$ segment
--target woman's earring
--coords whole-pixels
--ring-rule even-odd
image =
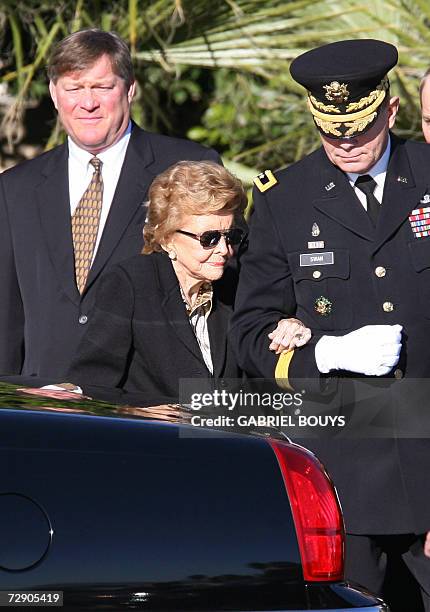
[[[169,258],[173,261],[177,259],[177,254],[175,250],[174,249],[170,249],[168,252],[168,254]]]

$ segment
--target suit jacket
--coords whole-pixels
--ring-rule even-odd
[[[145,132],[134,124],[123,166],[99,247],[89,275],[87,286],[82,296],[78,292],[75,281],[68,184],[68,148],[66,144],[0,174],[0,278],[3,294],[0,303],[0,374],[20,374],[55,378],[64,376],[91,317],[97,287],[101,273],[111,265],[140,252],[142,247],[142,229],[146,215],[144,203],[149,186],[155,176],[177,161],[207,159],[221,162],[216,152],[193,142]]]
[[[232,310],[231,297],[225,294],[220,283],[215,283],[212,309],[207,319],[214,372],[213,377],[207,368],[188,317],[181,295],[178,281],[170,260],[165,253],[154,253],[150,255],[138,255],[112,267],[101,280],[91,322],[87,325],[87,331],[79,346],[67,378],[87,391],[94,394],[94,388],[119,387],[125,391],[121,401],[127,400],[127,393],[141,393],[140,401],[149,405],[179,401],[179,379],[218,379],[223,377],[236,378],[240,375],[237,364],[227,341],[227,330]],[[233,271],[229,269],[224,273],[234,275]]]
[[[295,352],[289,368],[289,379],[294,388],[317,392],[336,392],[333,401],[352,422],[367,403],[357,404],[357,398],[378,394],[378,402],[372,404],[382,418],[397,424],[400,417],[405,425],[406,389],[425,389],[430,373],[430,236],[416,237],[409,216],[416,209],[430,206],[430,147],[425,144],[399,140],[392,136],[392,146],[380,214],[375,229],[350,185],[347,176],[331,163],[321,148],[300,162],[276,174],[278,183],[264,193],[256,192],[248,252],[243,257],[232,334],[240,365],[248,374],[273,378],[277,357],[267,351],[267,333],[278,320],[288,314],[295,315],[313,330],[313,341]],[[339,490],[348,530],[353,533],[382,533],[423,532],[430,528],[430,496],[428,482],[430,467],[430,432],[419,440],[397,439],[397,425],[385,439],[306,439],[305,444],[315,450],[327,467]],[[403,325],[403,348],[398,366],[383,382],[384,389],[370,390],[368,378],[355,376],[354,387],[345,383],[350,373],[340,371],[326,375],[320,374],[315,363],[315,343],[323,334],[342,335],[368,324],[398,324]],[[325,297],[331,306],[330,312],[317,307]],[[417,422],[425,404],[415,404]]]

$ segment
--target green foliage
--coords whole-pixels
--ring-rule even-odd
[[[213,100],[202,118],[202,123],[189,131],[188,136],[193,139],[208,143],[224,153],[226,157],[256,168],[273,167],[281,167],[289,160],[294,161],[316,146],[318,142],[317,134],[307,113],[302,112],[303,96],[290,93],[284,84],[273,78],[267,80],[251,75],[246,75],[225,69],[221,69],[216,72]]]
[[[291,59],[305,50],[326,42],[355,37],[373,37],[393,42],[400,50],[400,62],[391,78],[394,92],[401,94],[402,106],[397,129],[406,136],[420,137],[418,83],[429,62],[430,24],[430,4],[425,0],[169,0],[3,0],[0,6],[0,89],[0,114],[2,118],[2,133],[12,145],[23,141],[28,111],[47,96],[44,66],[52,44],[71,32],[84,27],[98,27],[115,30],[129,42],[135,61],[139,89],[132,111],[135,119],[148,129],[196,139],[219,149],[227,160],[257,169],[278,167],[295,161],[318,145],[318,137],[307,110],[304,92],[289,76],[288,67]],[[49,117],[52,132],[46,130],[45,144],[50,147],[61,139],[61,131]]]

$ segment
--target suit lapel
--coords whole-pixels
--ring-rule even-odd
[[[384,191],[381,211],[378,220],[373,251],[376,252],[393,234],[409,215],[411,211],[419,206],[419,202],[424,192],[416,186],[411,167],[404,143],[398,139],[392,136],[391,141],[392,149],[384,187]]]
[[[157,254],[155,261],[159,279],[159,283],[161,291],[164,295],[162,302],[162,306],[172,331],[184,345],[199,361],[204,362],[198,343],[189,321],[181,295],[177,278],[170,261],[166,254]]]
[[[374,236],[374,230],[366,212],[360,203],[355,193],[348,180],[347,176],[329,161],[323,150],[321,149],[321,159],[320,164],[322,168],[321,173],[321,197],[314,200],[313,206],[325,215],[354,233],[368,240],[373,240]]]
[[[96,256],[89,274],[86,291],[100,274],[136,213],[143,204],[147,191],[154,177],[152,173],[147,170],[147,166],[151,164],[154,158],[149,138],[144,131],[134,125],[116,190]]]
[[[74,256],[70,217],[70,204],[68,184],[68,146],[64,144],[53,151],[49,157],[47,163],[42,172],[43,179],[36,189],[36,195],[43,234],[50,254],[51,260],[59,281],[68,297],[77,305],[80,300],[80,295],[76,287],[74,267]]]
[[[224,305],[217,300],[216,293],[214,290],[213,307],[213,311],[208,319],[208,326],[213,367],[213,372],[215,377],[220,377],[223,371],[226,357],[227,339],[228,317],[229,313]]]

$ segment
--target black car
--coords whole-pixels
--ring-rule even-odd
[[[173,409],[162,412],[82,400],[60,401],[29,396],[3,384],[0,422],[0,605],[42,606],[78,610],[173,610],[194,611],[321,610],[380,612],[389,610],[381,600],[343,581],[344,532],[340,507],[333,487],[321,464],[310,452],[272,432],[242,434],[191,426],[189,415]]]

